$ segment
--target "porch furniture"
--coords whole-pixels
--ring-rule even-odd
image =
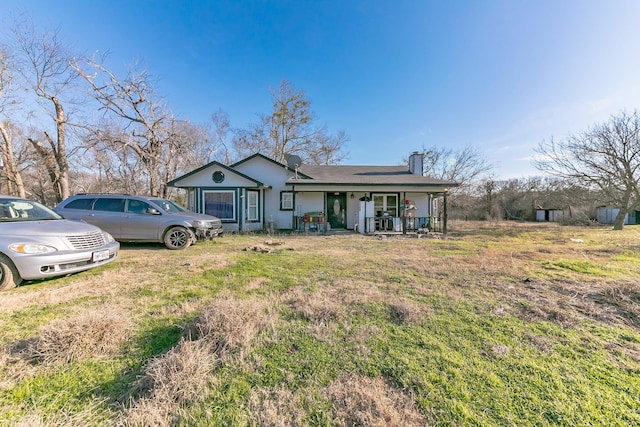
[[[325,216],[324,212],[307,212],[301,217],[302,221],[302,231],[308,232],[325,233],[326,231],[326,227]]]
[[[392,217],[386,216],[376,217],[376,229],[382,231],[388,231],[393,230],[393,226],[394,218]]]

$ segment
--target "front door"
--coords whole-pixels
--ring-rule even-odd
[[[332,229],[342,229],[346,228],[346,193],[327,193],[327,201],[328,221]]]

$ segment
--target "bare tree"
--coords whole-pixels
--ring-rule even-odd
[[[315,126],[314,121],[314,116],[310,109],[310,102],[302,91],[296,90],[288,81],[284,80],[280,84],[277,90],[272,90],[273,112],[269,115],[261,115],[259,123],[251,124],[249,129],[238,131],[234,139],[234,148],[239,156],[245,156],[259,152],[277,161],[285,163],[287,154],[296,154],[305,162],[315,164],[337,164],[345,157],[343,150],[348,137],[343,130],[333,136],[328,134],[326,126]]]
[[[224,164],[229,165],[232,161],[232,146],[230,146],[230,135],[231,129],[228,114],[221,109],[218,110],[218,111],[212,114],[211,119],[213,126],[213,139],[214,147],[218,147],[223,152],[220,159]],[[214,157],[215,151],[212,151],[210,157]]]
[[[99,128],[95,130],[94,139],[113,150],[127,155],[132,153],[139,161],[139,174],[144,174],[148,183],[148,191],[150,195],[161,196],[166,194],[167,162],[172,159],[173,148],[172,141],[172,122],[175,120],[164,104],[164,100],[155,93],[155,85],[146,71],[138,71],[135,67],[131,68],[123,81],[101,63],[91,59],[74,59],[71,66],[89,83],[93,96],[104,113],[119,121],[119,132],[107,133]]]
[[[439,179],[458,182],[460,185],[459,189],[463,189],[469,185],[473,184],[489,172],[494,167],[484,157],[477,147],[468,146],[457,150],[441,147],[422,148],[422,153],[424,156],[424,171],[426,175]]]
[[[13,33],[22,59],[19,70],[38,100],[52,120],[55,126],[54,134],[44,129],[36,132],[40,135],[28,139],[42,160],[42,165],[46,168],[57,202],[69,196],[69,166],[67,152],[67,118],[62,97],[72,91],[73,81],[76,75],[69,66],[69,56],[63,46],[57,32],[38,34],[35,30],[31,22],[23,21],[17,23],[13,29]]]
[[[147,191],[148,184],[145,178],[144,168],[139,159],[129,147],[120,143],[131,136],[121,130],[120,123],[104,120],[97,124],[95,129],[86,136],[83,153],[78,163],[78,170],[73,177],[73,184],[75,191],[86,192],[121,192],[135,194]]]
[[[592,190],[597,190],[603,198],[603,202],[619,209],[612,229],[623,230],[625,217],[630,211],[640,209],[640,116],[636,110],[631,114],[624,112],[610,117],[609,121],[595,125],[587,130],[571,136],[559,142],[552,139],[548,142],[542,141],[537,150],[539,157],[536,161],[536,167],[540,170],[561,178],[573,180]]]
[[[0,50],[0,152],[2,163],[0,170],[0,175],[7,181],[7,194],[14,195],[21,197],[26,197],[26,193],[24,183],[16,159],[14,152],[14,129],[9,120],[9,114],[13,107],[17,102],[13,95],[13,75],[14,69],[5,50]]]
[[[170,123],[170,135],[168,149],[164,158],[165,165],[164,172],[164,182],[166,183],[180,174],[185,173],[192,170],[196,167],[206,164],[219,149],[221,142],[216,139],[217,135],[212,133],[209,126],[203,125],[197,125],[185,120],[180,120],[172,119]],[[167,187],[164,188],[168,191]]]

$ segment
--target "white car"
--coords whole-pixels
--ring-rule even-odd
[[[4,195],[0,195],[0,290],[12,288],[18,285],[24,280],[41,279],[78,272],[111,262],[117,258],[120,246],[110,234],[92,225],[78,221],[66,220],[50,209],[34,201]]]

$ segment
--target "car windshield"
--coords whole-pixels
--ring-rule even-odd
[[[165,212],[170,213],[176,213],[187,212],[187,210],[181,206],[170,201],[165,199],[151,199],[150,201],[161,207]]]
[[[20,199],[10,199],[0,198],[0,222],[32,221],[47,220],[55,220],[62,219],[62,217],[48,208],[38,203],[32,201]]]

